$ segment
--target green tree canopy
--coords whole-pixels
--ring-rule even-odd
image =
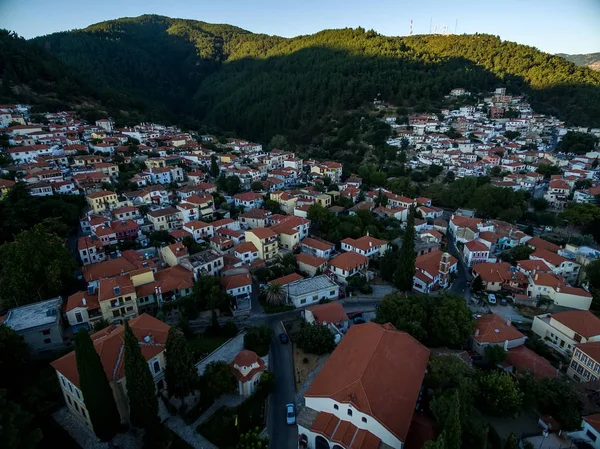
[[[250,327],[244,336],[244,345],[245,349],[253,351],[259,356],[265,356],[269,351],[270,344],[273,337],[273,330],[267,324],[255,327]]]
[[[189,349],[184,335],[182,331],[175,327],[170,327],[165,349],[166,357],[165,380],[167,384],[168,392],[169,396],[173,396],[182,399],[182,400],[193,392],[198,382],[198,377],[194,359],[192,353]]]
[[[522,402],[522,394],[517,388],[510,375],[504,372],[498,371],[492,371],[478,375],[480,408],[490,413],[505,417],[514,416],[519,412]]]
[[[49,234],[44,223],[35,226],[30,230],[24,231],[17,235],[14,242],[6,243],[0,247],[0,265],[1,269],[0,288],[0,296],[3,306],[12,307],[52,298],[64,292],[73,280],[76,267],[72,256],[64,243],[63,239],[53,234]]]
[[[143,428],[149,428],[159,423],[158,414],[158,402],[156,394],[156,387],[147,361],[142,353],[140,343],[127,322],[125,322],[124,339],[124,358],[126,382],[126,389],[129,402],[130,421],[134,427]]]
[[[201,393],[207,395],[211,398],[215,399],[222,395],[233,391],[236,387],[236,380],[232,372],[232,368],[227,362],[221,361],[211,361],[206,367],[201,379]]]
[[[335,347],[335,341],[334,336],[328,327],[314,324],[308,324],[301,327],[297,332],[294,337],[296,344],[307,353],[320,355],[332,352]]]
[[[105,370],[88,332],[84,329],[80,329],[75,336],[75,354],[80,387],[94,432],[101,441],[109,441],[117,434],[120,424],[120,416],[114,398],[113,392],[108,381]]]
[[[2,441],[2,447],[8,449],[33,449],[37,447],[42,438],[41,430],[34,425],[33,420],[33,416],[24,410],[17,404],[6,399],[6,390],[0,390],[0,441]]]

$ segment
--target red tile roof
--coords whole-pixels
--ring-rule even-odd
[[[348,317],[341,303],[337,302],[330,303],[314,306],[307,309],[313,314],[313,315],[317,323],[320,324],[324,322],[329,323],[338,323],[343,322],[348,320]]]
[[[592,427],[598,432],[600,432],[600,414],[595,414],[591,415],[587,415],[582,418]]]
[[[302,240],[302,245],[305,245],[322,251],[326,251],[326,250],[335,248],[335,244],[326,241],[321,239],[315,238],[306,237],[306,238]]]
[[[475,332],[473,335],[474,340],[480,343],[497,343],[524,338],[525,336],[500,316],[495,314],[486,314],[477,319]]]
[[[124,370],[123,343],[124,326],[117,326],[113,325],[91,336],[109,381],[117,381],[125,376]],[[131,329],[140,342],[142,353],[147,361],[164,351],[168,333],[170,326],[147,314],[143,314],[129,322]],[[77,371],[75,350],[51,363],[53,367],[74,384],[79,386],[79,376]],[[144,340],[151,335],[149,343]]]
[[[391,324],[379,325],[371,322],[358,326],[353,326],[339,344],[316,377],[304,396],[308,398],[330,398],[340,403],[351,404],[361,412],[371,416],[402,441],[406,439],[429,358],[429,350],[407,333],[397,331]]]
[[[320,257],[304,253],[296,254],[296,259],[298,263],[302,263],[310,266],[316,268],[320,267],[327,262],[327,259]]]
[[[299,280],[304,278],[303,277],[303,276],[297,273],[292,273],[288,275],[286,275],[268,282],[269,285],[274,284],[278,284],[283,286]]]
[[[277,237],[277,234],[273,232],[273,231],[267,228],[262,227],[258,227],[247,231],[245,232],[252,233],[261,240],[263,240],[272,237]]]
[[[558,376],[559,372],[550,362],[525,346],[521,346],[507,350],[507,362],[514,367],[518,371],[522,373],[526,371],[531,371],[536,378],[540,379],[546,377],[554,377]]]
[[[252,285],[252,281],[251,277],[249,273],[240,273],[242,274],[237,274],[229,276],[223,276],[220,278],[221,284],[225,290],[235,289],[243,286]]]
[[[538,237],[533,237],[525,242],[525,244],[530,246],[534,248],[540,248],[557,253],[560,248],[560,247],[552,243]]]
[[[341,241],[341,242],[366,252],[375,247],[382,246],[388,243],[386,241],[377,239],[370,236],[363,236],[358,239],[346,238]]]
[[[600,318],[596,317],[593,313],[589,311],[572,310],[570,311],[560,312],[551,314],[551,318],[559,322],[585,338],[588,339],[592,337],[600,335]]]
[[[368,259],[367,257],[352,251],[348,251],[337,256],[329,261],[329,265],[342,270],[351,271],[359,266],[368,264]]]

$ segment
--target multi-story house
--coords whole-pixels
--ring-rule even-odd
[[[79,291],[68,297],[65,309],[67,320],[71,327],[73,334],[81,328],[89,329],[98,321],[103,318],[102,312],[98,300],[98,295],[96,289],[91,285],[87,291]]]
[[[370,322],[359,326],[352,326],[333,352],[304,395],[305,403],[297,418],[300,447],[311,449],[335,447],[404,448],[415,410],[418,406],[422,395],[422,385],[430,354],[428,349],[407,333],[398,331],[390,324],[381,325]]]
[[[138,315],[137,298],[132,278],[126,274],[120,276],[102,279],[98,283],[98,300],[103,318],[112,323],[121,323]]]
[[[600,342],[600,319],[592,313],[588,311],[573,311],[575,310],[549,314],[551,313],[535,316],[532,325],[532,331],[542,339],[547,345],[561,353],[570,356],[574,351],[575,346],[579,344],[593,342]]]
[[[183,224],[194,220],[198,220],[199,216],[198,208],[196,205],[186,202],[181,202],[175,206],[181,216]]]
[[[309,235],[308,234],[310,227],[311,221],[305,218],[300,217],[292,215],[289,216],[285,215],[275,214],[270,217],[270,221],[272,225],[274,232],[278,232],[278,229],[291,229],[297,231],[299,240],[302,240]]]
[[[169,207],[147,212],[147,218],[153,226],[155,231],[160,231],[164,230],[171,231],[182,228],[183,224],[179,210],[173,207]]]
[[[78,239],[78,252],[83,265],[86,265],[104,261],[106,258],[106,256],[103,243],[97,238],[87,236],[83,236]]]
[[[468,267],[473,267],[475,264],[484,263],[488,261],[490,253],[490,248],[481,242],[476,240],[473,240],[465,243],[463,250],[463,259],[465,263]]]
[[[204,275],[217,276],[223,268],[224,264],[223,255],[219,254],[216,250],[211,249],[190,255],[180,261],[180,265],[193,273],[195,281],[200,276]]]
[[[564,181],[560,179],[557,179],[550,181],[548,190],[545,194],[544,197],[548,202],[550,208],[554,210],[560,210],[564,209],[568,200],[568,196],[570,191],[570,186]]]
[[[568,432],[568,437],[571,441],[584,442],[592,449],[600,449],[600,414],[585,415],[582,420],[581,429],[573,432]]]
[[[126,391],[126,381],[122,354],[124,346],[123,340],[124,326],[118,326],[112,325],[91,336],[94,345],[108,378],[122,423],[127,423],[129,415],[128,402]],[[164,353],[167,336],[170,327],[166,324],[146,313],[128,322],[139,343],[158,391],[164,390],[164,371],[166,364]],[[66,405],[70,413],[92,431],[92,425],[81,388],[77,367],[75,350],[51,363],[56,372]]]
[[[195,220],[183,224],[183,230],[188,231],[192,236],[194,240],[198,243],[209,240],[210,238],[214,236],[214,228],[212,224],[197,220]]]
[[[323,163],[317,164],[311,167],[311,173],[315,173],[319,176],[324,177],[329,177],[333,183],[338,183],[341,181],[342,173],[342,163],[328,161]]]
[[[263,209],[251,209],[239,215],[238,220],[240,222],[243,229],[252,229],[260,227],[268,227],[271,223],[270,218],[273,212]]]
[[[600,342],[590,342],[586,343],[576,344],[567,371],[567,376],[578,382],[596,382],[600,377]]]
[[[194,194],[185,198],[180,204],[189,203],[196,207],[198,211],[200,220],[212,220],[214,212],[214,201],[212,195],[208,194],[200,193],[202,194]]]
[[[510,320],[507,320],[495,314],[485,314],[476,319],[476,328],[474,333],[471,337],[471,345],[473,350],[481,355],[485,355],[485,349],[489,346],[501,346],[506,352],[510,349],[524,345],[527,337],[517,330],[512,324]]]
[[[551,267],[553,273],[563,276],[568,281],[573,282],[577,279],[581,265],[573,260],[568,259],[553,252],[538,247],[530,256],[530,260],[541,260]]]
[[[271,199],[279,204],[282,211],[283,212],[289,215],[293,215],[297,200],[296,196],[291,194],[288,192],[281,191],[271,192],[270,197]]]
[[[262,195],[258,193],[252,192],[247,192],[234,195],[234,203],[236,207],[243,207],[244,210],[255,209],[262,207],[264,200]]]
[[[365,256],[352,251],[348,251],[337,256],[330,260],[328,263],[329,270],[334,274],[339,282],[344,284],[347,283],[347,278],[356,274],[367,276],[368,263],[369,259]]]
[[[273,261],[278,254],[278,243],[277,234],[268,228],[257,228],[245,231],[245,241],[253,243],[259,254],[259,258],[267,262]]]
[[[352,251],[370,258],[383,256],[388,248],[388,244],[386,241],[373,238],[368,235],[356,239],[348,238],[341,240],[341,249],[344,251]]]
[[[450,274],[456,272],[458,268],[458,260],[448,253],[435,250],[432,252],[418,256],[415,261],[415,273],[413,277],[413,288],[417,291],[424,293],[428,293],[438,289],[448,288],[450,281]]]
[[[301,247],[302,251],[308,254],[327,259],[334,253],[335,249],[335,244],[326,241],[318,238],[312,238],[308,237],[303,239],[301,243]]]
[[[570,286],[563,277],[552,273],[544,273],[536,271],[529,274],[529,284],[527,288],[527,296],[536,300],[547,299],[556,305],[581,310],[589,310],[592,300],[592,295],[587,291],[581,288]]]
[[[94,213],[98,213],[105,210],[109,210],[116,207],[118,203],[117,194],[114,192],[102,190],[95,192],[86,195],[86,199],[87,203]]]
[[[250,264],[260,257],[257,249],[255,245],[251,242],[244,242],[234,247],[233,252],[234,256],[235,256],[242,261],[248,264]]]

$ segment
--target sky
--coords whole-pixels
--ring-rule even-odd
[[[0,0],[0,27],[15,31],[20,35],[29,38],[50,33],[85,27],[105,20],[149,14],[154,14],[235,25],[250,31],[289,37],[313,33],[324,29],[362,26],[388,36],[408,35],[412,18],[414,34],[427,34],[436,28],[460,33],[485,33],[498,35],[503,39],[534,46],[549,53],[583,53],[600,52],[600,0],[381,0],[148,0]]]

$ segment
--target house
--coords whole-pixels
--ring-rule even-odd
[[[315,197],[315,204],[319,205],[325,208],[329,208],[332,204],[332,198],[330,195],[326,194],[321,194]]]
[[[242,396],[249,396],[255,392],[259,385],[261,376],[264,371],[266,371],[267,367],[263,359],[254,352],[249,350],[241,350],[235,357],[231,364],[232,372],[238,383],[238,393]]]
[[[283,276],[279,278],[272,280],[268,282],[268,285],[277,284],[281,286],[285,286],[292,283],[302,279],[304,278],[303,276],[295,272],[288,275]]]
[[[415,261],[415,274],[413,278],[413,289],[423,293],[428,293],[435,290],[448,287],[450,279],[450,273],[457,272],[458,260],[447,252],[434,251],[417,257]]]
[[[526,240],[525,244],[535,250],[538,249],[544,249],[550,252],[556,253],[560,250],[559,246],[538,237],[533,237],[527,240]]]
[[[182,229],[190,233],[192,237],[196,243],[200,243],[209,239],[214,236],[214,228],[213,224],[197,220],[194,220],[183,224]]]
[[[333,183],[338,183],[341,181],[342,173],[342,164],[335,162],[328,161],[323,163],[317,164],[311,167],[311,173],[314,173],[322,177],[329,177]]]
[[[124,360],[122,356],[124,345],[124,325],[113,325],[91,335],[94,347],[100,358],[108,379],[122,423],[127,423],[129,414],[124,367]],[[164,353],[167,336],[170,326],[147,314],[143,314],[139,317],[132,319],[129,324],[140,345],[142,353],[147,362],[155,384],[159,391],[164,389],[164,371],[166,364]],[[81,389],[75,351],[71,352],[51,363],[56,372],[65,402],[71,414],[91,430],[92,426]]]
[[[335,249],[335,244],[326,241],[318,238],[307,237],[301,241],[301,248],[302,252],[315,256],[327,259],[334,253]]]
[[[111,209],[116,207],[118,203],[117,195],[113,192],[104,190],[100,190],[86,195],[86,201],[88,205],[94,213],[98,213],[102,211]]]
[[[271,212],[264,209],[251,209],[239,215],[238,221],[240,222],[243,229],[253,229],[259,227],[266,227],[270,225],[270,218],[272,214]]]
[[[188,249],[182,242],[177,242],[166,246],[161,247],[159,251],[163,261],[165,262],[171,267],[178,265],[182,259],[188,255]]]
[[[589,342],[575,345],[575,349],[572,355],[567,372],[567,376],[578,382],[596,382],[600,377],[600,342]]]
[[[99,280],[98,285],[98,299],[103,318],[109,322],[115,324],[120,324],[129,319],[136,317],[138,314],[137,297],[133,281],[131,276],[127,274]],[[145,272],[153,272],[149,268],[139,274],[143,276]]]
[[[346,284],[347,278],[358,273],[366,276],[367,274],[368,263],[369,259],[366,256],[350,251],[341,254],[335,257],[328,262],[329,269],[336,277],[338,282]]]
[[[485,290],[491,292],[497,292],[503,290],[512,291],[518,293],[523,293],[527,290],[529,283],[528,278],[523,274],[506,262],[495,263],[486,262],[474,265],[473,270],[474,275],[481,278]]]
[[[561,375],[559,370],[553,366],[549,361],[536,353],[534,351],[523,345],[509,349],[506,353],[507,357],[504,363],[505,370],[508,368],[512,374],[516,375],[531,372],[536,379],[542,379],[548,377],[556,377]]]
[[[165,208],[149,211],[147,214],[148,221],[152,224],[155,231],[171,231],[183,228],[183,223],[179,211],[173,207],[167,207]]]
[[[79,328],[90,329],[93,324],[103,318],[98,299],[96,288],[91,287],[88,291],[80,291],[68,297],[65,308],[65,312],[68,322],[71,327],[73,333],[77,332]]]
[[[259,258],[267,262],[272,261],[278,254],[278,247],[277,234],[268,228],[261,227],[245,231],[245,241],[253,243],[258,252]]]
[[[497,346],[501,346],[506,351],[512,348],[524,345],[527,337],[520,332],[512,325],[510,320],[506,320],[498,315],[493,314],[487,314],[477,318],[476,323],[476,328],[474,333],[471,337],[471,346],[474,351],[483,356],[485,353],[485,348],[490,345]]]
[[[260,208],[263,204],[263,195],[258,193],[252,192],[247,192],[234,195],[234,203],[237,208],[242,207],[246,210],[252,209],[256,209]]]
[[[317,305],[306,309],[302,312],[304,320],[309,324],[326,325],[334,325],[337,329],[345,332],[348,328],[349,324],[349,319],[342,305],[338,302],[332,302],[330,303]]]
[[[580,264],[555,253],[542,248],[536,248],[534,252],[530,256],[530,260],[540,260],[545,262],[552,270],[552,272],[558,275],[564,276],[567,280],[572,282],[576,280],[579,274]]]
[[[135,275],[133,279],[137,297],[138,309],[140,312],[149,308],[154,308],[170,301],[176,300],[189,295],[192,291],[194,283],[193,275],[190,271],[179,265],[166,268],[155,273],[150,271],[143,274],[144,279],[137,279],[141,277]]]
[[[61,316],[62,300],[59,296],[51,299],[13,308],[9,310],[2,324],[10,328],[23,337],[25,341],[34,351],[39,352],[59,349],[64,347]]]
[[[219,274],[224,265],[223,255],[214,250],[210,249],[194,254],[190,255],[180,261],[180,265],[192,272],[194,276],[194,280],[197,280],[200,275],[206,275],[215,276]]]
[[[352,251],[370,258],[374,257],[376,258],[382,256],[388,250],[388,244],[386,241],[373,238],[367,234],[366,236],[363,236],[358,239],[346,238],[341,241],[341,249],[345,251]]]
[[[468,267],[473,267],[475,264],[487,262],[490,254],[490,248],[483,243],[477,240],[473,240],[465,243],[463,250],[463,259],[465,263]]]
[[[297,417],[299,438],[310,449],[336,446],[363,448],[403,448],[406,442],[414,411],[418,404],[422,393],[422,385],[429,358],[429,350],[407,333],[398,331],[390,324],[380,325],[371,322],[357,326],[352,326],[321,369],[304,395],[305,405]]]
[[[600,341],[600,318],[596,317],[593,313],[586,311],[573,310],[551,314],[549,313],[534,317],[531,330],[543,340],[547,345],[561,353],[567,355],[571,355],[576,345],[584,343]]]
[[[593,449],[600,449],[600,414],[586,415],[582,419],[581,429],[573,432],[568,432],[568,438],[575,442],[581,442]]]
[[[87,236],[83,236],[78,239],[77,246],[78,252],[83,265],[86,265],[104,261],[106,258],[106,254],[104,250],[104,246],[102,242],[97,238]]]
[[[228,275],[223,275],[220,280],[222,286],[226,293],[232,297],[232,309],[234,314],[238,315],[242,313],[249,313],[251,308],[251,297],[253,289],[253,283],[252,278],[246,269],[233,269],[234,274]]]
[[[302,279],[286,284],[285,285],[288,301],[296,307],[303,307],[312,304],[317,303],[322,300],[338,299],[339,295],[339,286],[325,275],[315,276],[316,277]]]
[[[529,276],[529,284],[527,288],[527,295],[531,298],[539,300],[546,299],[556,305],[581,310],[589,310],[592,302],[592,295],[587,291],[581,288],[570,286],[565,279],[552,273],[546,273],[537,272]]]
[[[555,179],[549,182],[548,191],[544,194],[544,198],[548,201],[549,208],[555,210],[560,210],[564,209],[568,200],[568,196],[571,188],[566,182],[561,179]]]
[[[242,261],[248,264],[250,264],[259,258],[259,254],[257,249],[255,245],[251,242],[244,242],[235,247],[234,246],[233,254]]]
[[[278,191],[270,193],[270,199],[277,202],[280,206],[281,210],[285,213],[289,215],[293,215],[294,210],[297,201],[297,197],[293,195],[288,192],[282,191]]]
[[[327,263],[327,259],[320,257],[304,253],[296,254],[296,258],[298,265],[298,270],[309,275],[310,276],[314,276],[320,272],[322,273],[326,269]]]

